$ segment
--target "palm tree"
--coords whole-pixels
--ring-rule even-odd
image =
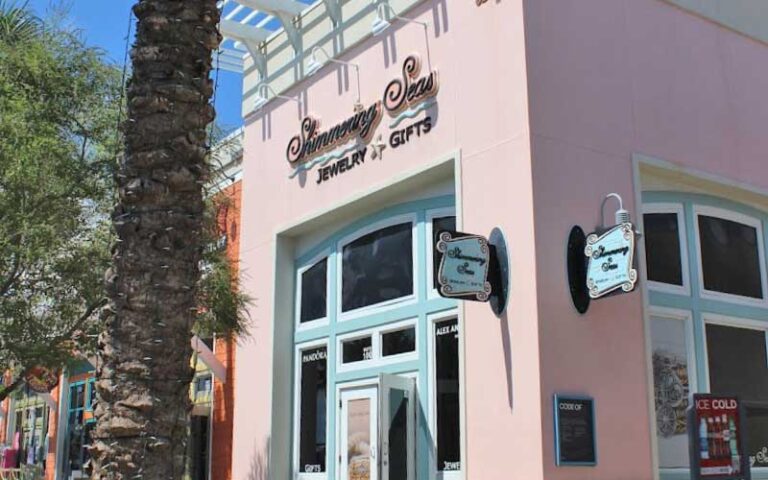
[[[33,15],[28,9],[26,3],[20,6],[16,3],[5,0],[0,0],[0,41],[10,44],[19,43],[37,36],[41,31],[41,24],[38,18]]]
[[[196,293],[203,240],[203,187],[208,173],[206,128],[216,116],[210,101],[214,88],[209,78],[213,53],[222,39],[217,30],[220,15],[215,0],[140,0],[133,10],[138,20],[136,39],[131,54],[133,71],[128,87],[128,117],[125,127],[125,154],[117,175],[119,199],[112,219],[119,240],[113,251],[113,265],[105,279],[112,310],[100,339],[97,373],[97,421],[92,449],[94,479],[178,479],[182,477],[190,406],[188,387],[192,377],[190,337],[196,313]]]

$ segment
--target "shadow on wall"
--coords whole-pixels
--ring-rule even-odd
[[[254,454],[251,461],[250,469],[246,478],[246,480],[268,480],[270,477],[269,464],[269,460],[271,448],[271,438],[267,438],[266,445],[262,448],[256,447],[254,450]]]

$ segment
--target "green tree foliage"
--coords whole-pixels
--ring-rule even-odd
[[[23,8],[3,2],[0,6],[0,371],[9,370],[17,376],[34,367],[58,368],[76,353],[76,348],[87,348],[89,335],[98,328],[98,310],[103,303],[102,272],[108,267],[111,236],[105,208],[112,203],[111,173],[119,141],[117,130],[121,83],[121,72],[104,61],[99,51],[86,47],[75,33],[43,25]]]
[[[122,70],[106,62],[101,51],[87,47],[77,33],[41,23],[25,8],[0,0],[0,375],[9,370],[16,381],[0,389],[0,401],[22,382],[25,372],[38,367],[56,370],[77,357],[94,352],[97,334],[103,330],[102,308],[105,304],[104,273],[110,265],[110,250],[115,241],[110,216],[115,200],[114,178],[123,144],[120,131],[122,92]],[[196,332],[205,337],[215,334],[240,334],[244,331],[247,297],[237,292],[231,265],[222,249],[209,248],[204,255],[206,270],[198,290],[201,306]],[[212,246],[218,238],[213,202],[209,202],[207,235]],[[216,160],[212,157],[212,170],[216,172]]]

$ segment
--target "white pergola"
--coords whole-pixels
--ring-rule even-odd
[[[263,79],[266,75],[266,58],[260,47],[271,35],[280,30],[285,31],[296,53],[301,53],[302,49],[301,33],[294,21],[302,12],[321,0],[221,0],[218,5],[222,10],[220,30],[225,39],[221,52],[217,57],[219,68],[242,73],[245,56],[250,54]],[[338,0],[322,0],[331,18],[336,26],[340,23],[341,12]]]

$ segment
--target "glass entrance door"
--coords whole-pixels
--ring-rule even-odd
[[[341,391],[339,431],[340,442],[339,459],[339,478],[343,480],[378,480],[377,454],[378,450],[377,389],[376,385],[362,388],[352,388]]]
[[[415,480],[415,414],[414,410],[415,396],[415,379],[396,375],[380,374],[379,378],[381,433],[381,444],[382,448],[381,461],[381,480]]]
[[[340,393],[340,412],[338,424],[339,440],[339,480],[415,480],[415,379],[395,375],[379,374],[378,384],[361,387],[342,389]]]

